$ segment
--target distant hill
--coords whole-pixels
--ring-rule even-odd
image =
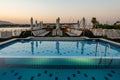
[[[0,24],[14,24],[8,21],[4,21],[0,20]]]

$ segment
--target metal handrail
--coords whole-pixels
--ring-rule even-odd
[[[110,50],[111,47],[110,44],[106,44],[104,56],[106,56],[107,52],[107,47],[109,50],[109,54],[112,58],[112,54]]]
[[[112,50],[110,49],[111,47],[108,43],[109,50],[109,54],[111,57],[111,59],[108,65],[111,65],[112,61],[113,61]]]
[[[102,52],[99,53],[101,53],[100,60],[98,64],[101,64],[102,62]],[[101,52],[101,48],[99,42],[97,47],[100,49]]]
[[[106,56],[107,50],[108,47],[109,51],[109,56],[111,57],[110,61],[108,65],[112,65],[111,64],[113,60],[112,52],[110,48],[111,48],[110,44],[106,44],[105,51],[105,55],[103,56]]]

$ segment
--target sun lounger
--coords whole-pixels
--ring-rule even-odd
[[[71,31],[65,33],[69,35],[70,36],[74,36],[72,37],[76,36],[80,36],[82,33],[83,32],[79,30],[75,30],[71,29]]]
[[[47,31],[43,29],[42,30],[38,30],[32,31],[33,35],[37,37],[41,37],[42,35],[42,37],[47,35],[50,31]]]

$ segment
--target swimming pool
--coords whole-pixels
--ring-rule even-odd
[[[70,57],[105,57],[110,58],[114,57],[115,58],[120,57],[120,46],[117,46],[103,41],[97,40],[76,40],[70,41],[72,40],[63,41],[57,40],[53,41],[33,40],[16,40],[11,42],[0,46],[0,56],[5,57],[26,57],[27,56],[32,57],[30,56],[35,57],[57,57],[61,58]]]
[[[0,79],[5,80],[40,80],[38,79],[45,80],[93,80],[119,80],[120,78],[120,46],[109,42],[97,39],[79,40],[43,40],[23,39],[17,39],[0,45]]]
[[[83,66],[82,68],[89,65],[94,66],[94,65],[100,67],[108,66],[109,67],[118,67],[119,64],[120,66],[120,46],[118,45],[113,44],[106,41],[98,40],[99,39],[94,40],[90,39],[86,40],[49,40],[42,40],[24,39],[18,39],[11,41],[7,43],[1,45],[0,48],[0,58],[5,60],[3,61],[10,64],[31,65],[48,65],[46,66],[55,65],[53,66],[57,65],[57,67],[62,65],[63,66],[70,65],[68,66],[77,65],[80,67],[81,65]]]

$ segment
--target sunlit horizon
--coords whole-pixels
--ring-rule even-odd
[[[0,3],[0,11],[1,9],[0,16],[0,20],[7,21],[9,21],[13,23],[17,23],[21,24],[22,23],[29,24],[30,22],[30,18],[33,17],[35,22],[35,20],[46,22],[44,23],[51,23],[55,22],[56,18],[59,17],[61,18],[61,22],[77,22],[77,20],[81,20],[84,16],[89,24],[92,18],[92,17],[96,17],[99,22],[104,24],[105,23],[112,24],[117,21],[120,20],[120,4],[119,6],[120,0],[1,0]]]

